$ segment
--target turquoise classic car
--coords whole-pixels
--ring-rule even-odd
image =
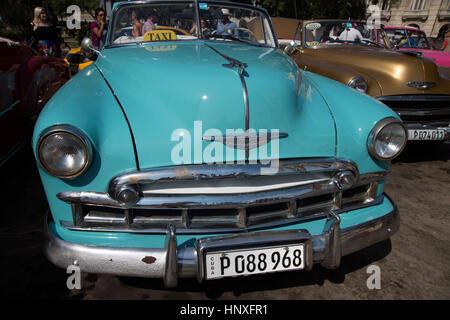
[[[197,278],[199,282],[221,278],[295,270],[310,270],[316,262],[332,270],[340,265],[341,257],[389,238],[399,227],[398,209],[383,190],[390,161],[402,151],[408,137],[399,116],[377,100],[333,80],[299,69],[291,58],[280,51],[270,18],[263,8],[220,1],[131,1],[114,4],[106,43],[95,62],[81,71],[61,88],[46,105],[34,128],[33,145],[41,179],[50,205],[45,230],[47,241],[45,251],[48,259],[61,268],[77,265],[84,272],[140,277],[162,278],[166,287],[175,287],[181,278]],[[155,25],[173,26],[179,21],[199,32],[178,35],[170,30],[156,30]],[[131,25],[140,31],[135,37],[117,32]],[[95,50],[87,38],[82,45],[87,50]]]

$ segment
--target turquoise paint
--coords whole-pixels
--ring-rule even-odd
[[[201,133],[194,137],[194,121],[202,120],[202,133],[209,129],[217,129],[225,135],[227,129],[245,129],[243,90],[237,71],[222,67],[228,62],[201,41],[192,42],[177,42],[170,51],[153,51],[159,44],[152,44],[105,49],[96,64],[107,79],[124,108],[132,126],[136,142],[140,168],[174,165],[171,158],[172,150],[181,140],[171,141],[172,134],[178,129],[184,129],[190,133],[191,138],[190,163],[202,163],[201,158],[195,158],[194,138],[198,140],[202,150],[208,147],[209,142],[202,142]],[[334,124],[326,105],[315,87],[309,86],[305,89],[308,99],[298,95],[298,85],[299,72],[292,60],[275,49],[255,47],[241,44],[208,41],[207,44],[232,57],[248,64],[246,82],[248,89],[250,104],[250,127],[258,131],[262,129],[271,130],[275,129],[289,134],[288,138],[279,140],[280,158],[315,157],[329,157],[335,155],[335,143]],[[234,160],[244,160],[244,153],[236,154]],[[226,155],[225,146],[219,146]],[[271,150],[270,143],[266,149]]]
[[[117,247],[159,248],[164,248],[165,236],[157,235],[143,235],[127,233],[86,232],[72,231],[64,228],[57,224],[50,222],[49,227],[50,231],[56,236],[66,241],[88,245],[108,246]],[[391,212],[394,207],[387,197],[381,204],[376,206],[351,211],[340,215],[341,219],[341,229],[343,229],[379,218]],[[294,225],[269,229],[263,231],[274,231],[306,229],[313,235],[322,234],[325,223],[325,219],[319,220],[305,222]],[[177,235],[177,241],[178,247],[191,246],[196,239],[209,237],[220,236],[220,234],[208,234],[206,235]]]
[[[73,180],[62,180],[50,176],[39,167],[39,171],[55,223],[50,223],[51,231],[66,241],[85,244],[126,247],[162,247],[165,236],[94,232],[76,232],[62,228],[58,222],[72,219],[71,206],[55,198],[57,193],[65,191],[87,191],[106,192],[110,180],[118,174],[138,170],[128,125],[122,111],[103,78],[103,74],[121,103],[130,122],[135,138],[140,168],[146,168],[174,165],[171,157],[173,149],[179,141],[172,141],[172,133],[177,129],[185,129],[194,137],[194,121],[201,120],[203,125],[198,138],[214,127],[225,134],[227,129],[244,129],[244,109],[242,85],[236,71],[224,68],[225,59],[206,46],[207,44],[229,56],[248,64],[246,79],[250,102],[250,127],[256,130],[273,129],[288,133],[290,137],[279,140],[280,158],[338,157],[356,162],[361,174],[386,170],[389,164],[374,161],[367,152],[366,142],[369,132],[378,121],[385,117],[399,117],[383,104],[340,83],[311,73],[299,70],[291,59],[276,49],[227,42],[200,40],[159,44],[153,43],[104,49],[95,63],[80,72],[57,92],[41,113],[35,128],[33,139],[33,149],[41,132],[54,124],[70,124],[84,132],[94,145],[94,162],[85,175]],[[382,216],[392,210],[392,204],[386,199],[382,204],[342,214],[342,227],[344,228]],[[231,150],[219,144],[200,141],[197,145],[191,140],[189,163],[213,162],[214,156],[196,157],[195,149],[222,148],[224,154]],[[316,235],[322,232],[324,219],[272,230],[304,228]],[[191,243],[193,236],[179,236],[179,244]],[[245,158],[242,152],[225,160],[237,161]],[[252,152],[250,159],[264,158],[257,152]],[[270,152],[273,142],[267,145],[269,159],[275,157]],[[378,188],[379,195],[383,192],[384,182]]]
[[[367,139],[370,132],[378,121],[388,117],[393,117],[400,120],[399,116],[387,106],[373,98],[349,88],[341,83],[316,74],[307,72],[307,76],[313,82],[324,98],[331,110],[335,121],[338,135],[337,138],[337,157],[354,161],[357,164],[361,174],[380,171],[386,171],[389,167],[389,162],[383,162],[374,160],[367,151]]]
[[[56,221],[72,219],[70,205],[56,198],[57,193],[65,191],[89,191],[106,192],[108,184],[112,177],[121,173],[136,170],[136,165],[132,143],[128,127],[122,112],[107,86],[96,68],[91,66],[83,70],[61,88],[52,98],[41,112],[36,124],[32,141],[34,152],[40,133],[47,128],[56,124],[69,124],[76,127],[86,134],[92,142],[94,150],[94,161],[86,173],[81,177],[71,180],[64,180],[53,177],[48,174],[38,165],[39,171],[51,210]]]

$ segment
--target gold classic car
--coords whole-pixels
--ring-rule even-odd
[[[399,52],[391,50],[384,30],[380,27],[377,32],[365,23],[356,21],[330,20],[299,21],[293,19],[272,18],[277,35],[285,40],[280,43],[285,46],[285,52],[292,57],[300,68],[312,72],[322,75],[343,83],[384,103],[398,113],[408,128],[408,140],[450,140],[450,79],[437,71],[437,67],[433,61],[422,57],[420,53],[414,52]]]

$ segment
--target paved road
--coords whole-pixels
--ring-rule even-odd
[[[182,281],[176,290],[165,289],[160,280],[125,278],[104,275],[82,274],[82,290],[67,290],[66,285],[67,274],[49,263],[42,254],[43,238],[41,232],[46,206],[45,196],[30,149],[25,148],[0,169],[1,184],[0,189],[2,207],[0,217],[0,298],[113,299],[340,299],[450,299],[450,169],[450,145],[409,145],[400,158],[393,163],[386,187],[387,192],[399,207],[401,218],[400,231],[390,239],[344,258],[339,269],[331,271],[315,266],[311,272],[293,272],[236,279],[218,280],[205,285],[199,285],[194,281]],[[369,290],[366,285],[368,275],[367,268],[371,265],[377,265],[381,271],[381,289]]]

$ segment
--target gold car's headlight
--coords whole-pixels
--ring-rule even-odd
[[[371,156],[376,159],[382,161],[390,161],[400,154],[406,145],[407,141],[407,131],[401,121],[393,117],[391,118],[386,118],[378,122],[374,127],[370,133],[367,142],[367,147]]]
[[[39,163],[44,170],[51,175],[63,179],[73,179],[83,174],[92,162],[93,156],[92,146],[88,138],[79,130],[71,126],[65,125],[57,125],[47,129],[41,134],[36,147],[36,154]]]
[[[349,81],[348,86],[362,93],[366,93],[368,88],[368,85],[364,78],[360,76],[356,77],[355,77]]]

